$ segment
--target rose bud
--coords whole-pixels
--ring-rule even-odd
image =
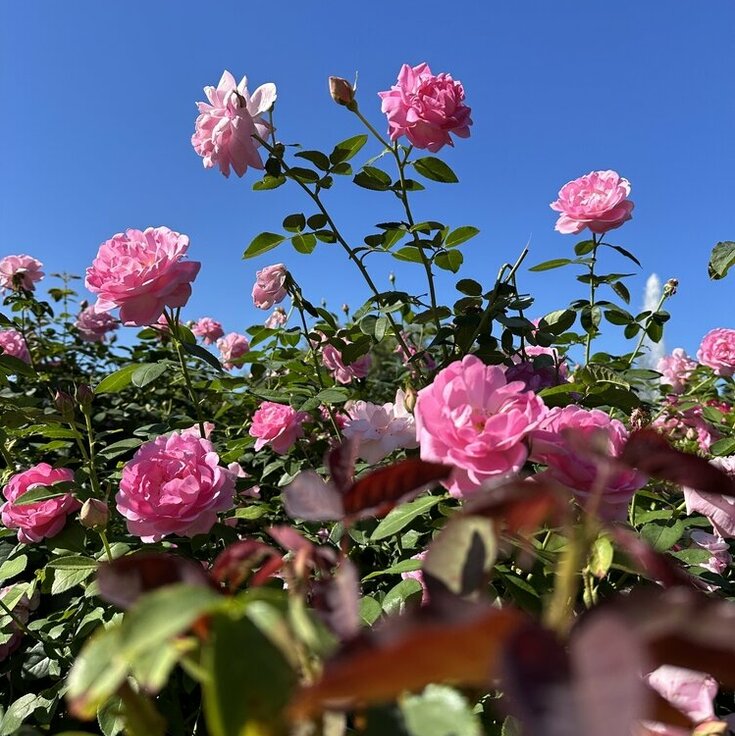
[[[89,386],[85,384],[80,384],[76,390],[76,397],[81,407],[83,412],[87,411],[91,405],[93,397],[93,392]]]
[[[74,422],[74,410],[75,402],[71,395],[62,391],[57,391],[54,397],[54,404],[61,415],[63,420],[67,422]]]
[[[355,106],[355,89],[353,85],[345,79],[339,77],[329,76],[329,88],[332,99],[338,104],[352,108]]]
[[[109,509],[106,503],[98,499],[91,498],[86,500],[81,508],[79,520],[83,527],[91,529],[105,529],[109,520]]]

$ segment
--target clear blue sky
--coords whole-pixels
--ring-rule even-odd
[[[261,193],[250,191],[254,177],[224,179],[216,170],[204,170],[189,142],[203,85],[216,84],[224,68],[249,77],[251,88],[270,80],[278,85],[277,121],[280,139],[322,149],[360,130],[358,121],[329,100],[327,75],[359,76],[361,108],[381,130],[384,125],[375,93],[392,85],[401,64],[428,61],[435,72],[448,71],[464,83],[473,114],[472,137],[444,155],[461,178],[460,185],[436,185],[414,197],[416,216],[481,227],[482,235],[467,245],[464,275],[491,284],[500,263],[513,258],[531,237],[530,264],[568,254],[576,238],[554,233],[555,215],[548,207],[563,182],[596,168],[615,168],[633,182],[634,219],[615,234],[615,241],[638,253],[645,268],[632,287],[639,307],[645,278],[652,272],[681,280],[666,343],[695,350],[701,335],[714,326],[733,326],[734,279],[710,283],[705,272],[710,248],[718,240],[735,239],[735,57],[731,51],[735,19],[734,0],[619,0],[614,3],[562,0],[395,3],[323,0],[319,2],[222,0],[212,4],[182,0],[128,0],[122,2],[37,0],[0,4],[0,139],[3,143],[0,189],[0,255],[25,251],[43,260],[47,271],[83,272],[102,241],[125,228],[164,224],[191,236],[190,256],[204,263],[185,317],[214,316],[236,331],[266,316],[252,307],[249,294],[256,268],[283,259],[314,301],[324,297],[335,310],[344,301],[355,307],[368,294],[336,246],[320,245],[311,257],[298,256],[288,244],[256,261],[241,261],[243,249],[260,230],[278,230],[283,216],[307,206],[294,186]],[[397,201],[389,195],[362,191],[343,180],[327,195],[340,222],[353,238],[369,232],[372,224],[398,216]],[[520,287],[539,294],[538,314],[560,307],[584,289],[564,271],[522,275]],[[397,270],[399,288],[421,287],[420,268],[386,259],[372,262],[386,288],[388,270]],[[627,262],[609,255],[610,270],[627,270]],[[441,277],[446,302],[455,278]]]

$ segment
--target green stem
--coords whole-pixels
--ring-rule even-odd
[[[362,114],[355,104],[354,110],[352,107],[347,108],[353,112],[380,143],[388,149],[393,150],[393,146],[387,141],[383,137],[372,125],[367,118],[362,115]]]
[[[113,562],[114,559],[111,550],[108,539],[106,533],[105,529],[99,529],[98,533],[102,542],[107,558],[109,562]]]
[[[653,320],[653,315],[659,311],[662,307],[669,295],[665,290],[662,294],[657,306],[653,313],[647,319],[645,327],[641,330],[641,334],[635,349],[631,355],[628,364],[628,368],[630,368],[640,352],[648,330]]]
[[[94,492],[98,498],[102,498],[102,490],[96,470],[96,449],[91,418],[88,407],[82,407],[82,411],[85,421],[88,444],[88,456],[87,461],[90,478]]]
[[[592,321],[592,311],[595,305],[596,286],[595,281],[595,268],[597,257],[597,250],[601,241],[603,236],[598,240],[597,235],[593,233],[593,238],[594,246],[592,252],[589,266],[590,284],[590,298],[589,302],[590,308],[590,329],[587,333],[585,349],[585,365],[589,365],[590,359],[592,342],[596,329]]]

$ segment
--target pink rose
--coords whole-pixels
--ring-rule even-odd
[[[183,260],[189,245],[189,238],[166,227],[149,228],[144,231],[129,229],[123,234],[117,234],[100,246],[97,256],[86,272],[85,286],[98,297],[95,307],[98,311],[109,311],[116,307],[120,307],[120,318],[126,324],[140,326],[148,325],[156,321],[162,314],[165,307],[173,308],[184,307],[191,294],[191,284],[199,271],[201,263]]]
[[[7,330],[0,330],[0,347],[3,353],[14,357],[26,363],[30,363],[30,356],[26,342],[21,333],[13,329]]]
[[[61,482],[74,482],[74,472],[64,468],[54,468],[46,463],[40,463],[27,470],[11,476],[3,490],[3,494],[7,500],[0,508],[1,521],[7,528],[18,529],[18,540],[27,544],[40,541],[44,538],[53,537],[61,531],[65,524],[67,515],[81,508],[81,503],[68,493],[55,497],[23,505],[16,504],[17,500],[28,491],[38,486],[49,486]]]
[[[666,398],[665,407],[665,412],[659,416],[652,422],[651,426],[663,433],[673,438],[692,441],[696,441],[701,451],[708,452],[712,444],[719,436],[715,429],[704,420],[701,406],[693,406],[682,411],[678,407],[678,398],[672,394]]]
[[[531,439],[531,459],[548,467],[548,474],[555,480],[571,489],[580,500],[587,499],[595,489],[600,474],[604,480],[604,487],[602,491],[600,511],[607,518],[620,518],[623,514],[633,493],[645,484],[646,477],[632,469],[615,469],[608,474],[605,468],[600,468],[593,458],[577,449],[582,442],[598,443],[601,435],[608,455],[613,458],[619,457],[628,438],[628,432],[622,423],[598,409],[589,410],[572,405],[552,408],[533,433]]]
[[[405,396],[403,391],[398,389],[394,403],[379,405],[364,401],[347,402],[345,409],[349,416],[342,430],[345,437],[358,440],[358,455],[368,463],[375,464],[399,448],[408,449],[418,447],[414,418],[406,409],[404,402]]]
[[[276,329],[286,324],[287,320],[287,315],[284,309],[280,307],[276,307],[269,317],[265,321],[264,326],[269,329]]]
[[[39,260],[24,254],[6,256],[0,260],[0,288],[7,290],[15,290],[21,288],[27,291],[34,291],[36,282],[40,281],[45,273],[40,269],[44,266]]]
[[[697,356],[700,363],[710,368],[719,376],[729,377],[735,375],[735,329],[723,328],[716,328],[707,333],[702,340]]]
[[[249,431],[250,436],[257,438],[255,445],[255,451],[261,450],[268,443],[276,454],[285,454],[295,443],[297,439],[303,437],[303,422],[310,417],[306,412],[298,412],[289,406],[268,401],[264,401],[254,413]]]
[[[102,342],[107,333],[115,330],[119,324],[117,319],[106,312],[99,312],[92,306],[88,306],[79,313],[75,325],[80,334],[80,338],[84,341],[91,342]]]
[[[256,275],[256,281],[252,290],[252,296],[254,305],[260,309],[270,309],[273,305],[282,301],[285,297],[287,293],[285,286],[287,271],[284,264],[275,264],[258,271]]]
[[[735,497],[704,493],[684,487],[684,495],[687,514],[699,513],[707,517],[718,537],[735,538]],[[735,455],[727,457],[715,458],[709,462],[729,475],[735,477]]]
[[[657,365],[656,370],[662,374],[661,381],[662,384],[671,386],[673,393],[680,394],[685,390],[687,381],[697,366],[697,362],[691,359],[682,348],[675,348],[669,356],[665,356],[660,359]]]
[[[714,719],[713,701],[717,694],[718,688],[717,682],[710,675],[682,668],[664,664],[645,677],[649,686],[678,710],[682,712],[695,723],[699,723]]]
[[[601,234],[618,227],[631,218],[634,205],[628,198],[631,189],[629,181],[614,171],[595,171],[565,184],[559,192],[558,199],[549,206],[554,210],[561,213],[556,223],[555,229],[562,234],[578,234],[587,227],[592,233]]]
[[[351,363],[345,363],[338,348],[328,343],[324,343],[322,347],[322,362],[337,383],[346,385],[351,383],[355,379],[366,378],[372,365],[372,357],[368,354],[364,354]],[[345,343],[350,344],[350,341],[344,340]]]
[[[445,145],[453,145],[450,132],[462,138],[470,137],[471,109],[464,104],[465,95],[463,85],[445,73],[433,75],[426,62],[414,67],[404,64],[399,73],[397,82],[390,90],[378,93],[382,101],[381,109],[388,119],[390,139],[394,141],[404,134],[415,148],[437,152]]]
[[[222,324],[215,320],[209,317],[201,317],[192,327],[192,333],[196,336],[201,338],[204,344],[209,345],[214,343],[224,335]]]
[[[14,606],[10,606],[11,601],[9,599],[6,604],[12,611],[16,620],[12,620],[9,625],[5,628],[5,633],[10,633],[10,639],[4,643],[0,645],[0,662],[4,661],[10,655],[17,650],[20,645],[24,635],[23,631],[18,624],[18,621],[25,626],[28,622],[30,617],[30,613],[37,608],[40,597],[37,589],[29,600],[25,592],[17,601]],[[6,598],[15,600],[14,590],[14,586],[10,585],[0,589],[0,598],[4,603]]]
[[[203,89],[210,103],[197,102],[199,111],[191,141],[196,153],[202,157],[205,169],[219,166],[221,172],[228,178],[231,166],[241,178],[249,168],[264,169],[258,150],[260,144],[252,135],[265,139],[271,133],[271,127],[262,116],[270,110],[276,99],[276,86],[271,83],[262,85],[250,96],[247,87],[247,78],[243,77],[238,86],[230,71],[224,71],[217,87],[208,86]]]
[[[711,556],[705,563],[699,563],[702,568],[719,575],[723,574],[728,568],[732,561],[728,543],[720,535],[713,535],[701,530],[692,530],[690,533],[690,538],[694,545],[709,552]]]
[[[429,603],[429,594],[425,582],[423,574],[423,570],[420,568],[416,570],[401,573],[401,577],[403,580],[410,579],[418,580],[422,588],[422,595],[421,604],[425,605]],[[415,560],[423,561],[426,556],[427,552],[426,550],[412,556],[410,559]]]
[[[156,542],[171,534],[190,537],[208,532],[216,522],[218,513],[232,509],[236,474],[231,469],[220,466],[219,457],[210,441],[201,437],[197,429],[189,429],[158,437],[142,445],[123,469],[116,504],[121,515],[126,518],[128,531],[146,542]]]
[[[249,351],[250,347],[248,339],[244,336],[238,333],[232,332],[217,340],[216,345],[220,352],[220,358],[223,368],[229,371],[241,365],[240,359]]]
[[[446,486],[455,498],[473,493],[490,482],[521,470],[529,452],[524,441],[546,413],[544,402],[532,392],[527,392],[521,382],[507,383],[504,370],[499,366],[485,366],[477,356],[469,355],[441,370],[430,385],[419,391],[414,412],[422,459],[454,465],[455,469]]]

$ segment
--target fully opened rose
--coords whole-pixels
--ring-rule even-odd
[[[237,472],[234,466],[228,468],[221,466],[218,454],[210,441],[201,437],[197,430],[190,429],[161,436],[141,446],[131,461],[124,466],[116,500],[117,510],[126,520],[129,532],[147,542],[156,542],[170,535],[190,537],[208,532],[216,522],[218,514],[232,508]]]
[[[550,205],[551,209],[560,213],[554,229],[563,234],[577,234],[588,228],[592,233],[601,234],[618,227],[631,218],[634,205],[628,198],[631,190],[630,182],[611,169],[592,172],[565,184],[559,192],[557,200]]]
[[[202,317],[191,328],[194,335],[201,338],[204,344],[209,345],[214,343],[224,335],[222,324],[210,317]]]
[[[735,329],[725,328],[716,328],[707,333],[702,340],[697,355],[698,360],[704,365],[710,368],[719,376],[728,377],[735,375]]]
[[[464,102],[465,94],[462,84],[445,73],[434,75],[426,62],[413,67],[404,64],[399,73],[397,82],[390,90],[379,93],[382,112],[387,115],[390,139],[394,141],[404,135],[414,147],[436,152],[446,145],[454,145],[450,134],[463,138],[469,138],[472,121],[470,116],[471,110]]]
[[[0,288],[7,290],[15,290],[21,288],[27,291],[35,291],[35,284],[43,278],[44,272],[40,269],[44,266],[39,260],[24,254],[10,255],[0,259]]]
[[[52,537],[59,533],[65,525],[66,517],[81,507],[81,503],[68,493],[31,503],[19,505],[17,501],[27,492],[39,486],[52,486],[57,483],[74,481],[74,472],[65,468],[54,468],[46,463],[39,463],[31,468],[11,476],[3,490],[6,501],[0,508],[0,516],[4,525],[8,528],[18,530],[18,540],[27,544],[37,542],[45,538]]]
[[[241,364],[240,359],[249,351],[250,347],[248,339],[243,335],[232,332],[217,340],[216,345],[220,352],[220,358],[223,368],[228,371],[237,367]]]
[[[287,405],[264,401],[254,413],[249,431],[251,436],[256,438],[255,449],[257,451],[268,445],[278,454],[285,454],[304,433],[302,424],[310,417],[307,413],[298,411]]]
[[[526,439],[546,413],[544,402],[520,382],[508,382],[501,366],[486,366],[477,356],[469,355],[439,372],[432,384],[419,391],[414,412],[421,459],[453,465],[455,469],[447,484],[448,489],[454,497],[466,496],[493,482],[520,470],[529,454]]]
[[[243,77],[239,84],[229,71],[224,71],[217,87],[208,86],[203,89],[209,102],[198,102],[199,115],[196,120],[194,133],[191,140],[196,153],[202,157],[204,168],[218,167],[227,178],[232,167],[238,176],[242,177],[249,167],[263,170],[263,165],[258,149],[261,145],[253,135],[266,139],[272,128],[263,117],[272,107],[276,99],[276,86],[271,83],[260,86],[250,95],[247,86],[247,77]]]
[[[21,333],[13,329],[7,330],[0,330],[0,347],[2,350],[2,354],[8,355],[16,358],[26,363],[30,363],[30,356],[26,342]]]
[[[287,293],[285,286],[287,271],[284,264],[275,264],[258,271],[256,275],[256,281],[252,290],[253,304],[260,309],[269,309],[284,299]]]
[[[99,342],[103,341],[106,334],[116,329],[119,323],[113,316],[106,312],[97,311],[92,305],[82,310],[78,316],[75,325],[80,334],[81,339],[87,342]]]
[[[97,256],[86,272],[85,286],[98,297],[94,308],[98,311],[108,311],[119,307],[121,320],[126,324],[140,326],[152,324],[163,314],[164,308],[179,308],[186,304],[191,294],[191,283],[196,277],[202,265],[198,262],[185,260],[190,238],[166,227],[150,227],[143,231],[132,229],[115,235],[100,246]]]

